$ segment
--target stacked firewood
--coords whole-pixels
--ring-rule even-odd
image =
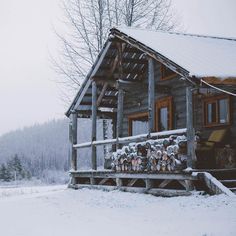
[[[116,171],[131,172],[146,172],[167,171],[171,171],[178,170],[186,168],[186,163],[187,157],[186,153],[187,147],[187,141],[186,136],[175,136],[173,135],[168,138],[153,140],[149,140],[145,142],[135,143],[131,143],[127,146],[123,146],[123,148],[118,150],[112,154],[112,169]]]

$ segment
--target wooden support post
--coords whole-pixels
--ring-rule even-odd
[[[117,138],[122,136],[123,122],[123,109],[124,95],[124,91],[122,89],[118,89],[118,97],[117,114],[117,127],[116,136]],[[119,144],[117,142],[117,148],[119,148]]]
[[[91,185],[95,185],[96,183],[95,178],[91,177],[90,178],[90,183]]]
[[[77,144],[77,113],[75,112],[74,111],[71,115],[70,129],[70,133],[71,149],[71,169],[75,171],[77,170],[77,149],[72,146],[75,144]]]
[[[116,133],[117,129],[117,119],[118,118],[114,117],[112,119],[112,138],[115,139],[116,139],[117,135],[117,131]],[[116,146],[114,143],[112,146],[112,151],[115,152],[116,150]]]
[[[148,58],[148,128],[149,134],[154,131],[155,123],[154,124],[155,118],[154,120],[155,114],[155,103],[154,99],[155,97],[155,88],[154,71],[154,63],[152,58]]]
[[[194,168],[196,159],[194,143],[195,141],[195,134],[193,124],[193,109],[192,92],[192,88],[191,86],[187,86],[186,89],[186,119],[187,137],[187,157],[188,155],[187,162],[187,167]]]
[[[93,81],[92,84],[92,133],[92,138],[91,136],[92,141],[96,141],[96,137],[97,123],[97,86],[95,81]],[[92,145],[91,150],[92,148],[91,159],[92,165],[92,169],[95,170],[97,169],[97,159],[96,146],[94,145]]]
[[[120,178],[116,178],[116,185],[117,187],[121,187],[122,185],[122,179]]]
[[[152,180],[150,179],[145,179],[145,185],[146,189],[151,189],[152,187]]]

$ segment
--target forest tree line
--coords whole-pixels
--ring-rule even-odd
[[[2,175],[1,179],[8,181],[14,180],[15,178],[20,179],[27,179],[34,177],[38,179],[46,178],[49,172],[54,172],[58,177],[62,174],[66,175],[70,168],[70,156],[69,129],[69,119],[60,119],[58,120],[53,120],[40,125],[38,124],[8,133],[4,135],[0,136],[0,175]],[[78,124],[78,142],[84,142],[89,141],[91,138],[90,128],[91,129],[91,119],[79,119]],[[78,153],[78,167],[82,169],[90,168],[90,149],[81,149]],[[103,152],[102,147],[98,152],[98,162],[101,167],[103,164]],[[98,139],[102,139],[102,121],[98,121]],[[20,168],[13,166],[14,161]],[[15,174],[15,169],[19,170]]]

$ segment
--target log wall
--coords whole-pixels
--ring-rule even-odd
[[[173,129],[178,129],[186,127],[186,96],[185,98],[186,89],[185,91],[186,86],[184,81],[178,76],[171,79],[165,80],[161,80],[161,67],[159,63],[155,63],[155,101],[161,98],[169,96],[173,96]],[[137,113],[148,112],[148,74],[144,82],[147,85],[131,91],[125,92],[124,101],[124,111],[122,137],[128,136],[128,116]],[[201,131],[203,138],[208,138],[211,132],[215,129],[225,128],[230,127],[232,140],[236,140],[236,97],[231,97],[231,110],[232,122],[230,126],[213,127],[209,128],[204,127],[204,122],[203,105],[202,98],[195,95],[193,97],[194,121],[193,119],[195,131]],[[165,85],[170,87],[170,91],[165,93],[158,90],[158,85]],[[220,94],[212,89],[212,93]],[[236,141],[234,141],[234,145],[236,148]]]
[[[161,76],[161,67],[156,62],[155,67],[155,101],[161,98],[172,96],[173,98],[173,129],[178,129],[186,127],[186,108],[185,87],[185,82],[181,80],[179,76],[168,80],[162,81],[160,80]],[[122,137],[128,136],[128,119],[129,115],[135,114],[135,113],[148,112],[148,86],[144,86],[133,91],[125,92],[124,103],[124,110]],[[157,85],[162,85],[169,86],[170,90],[168,93],[160,92]],[[143,84],[148,85],[148,81],[147,76]]]

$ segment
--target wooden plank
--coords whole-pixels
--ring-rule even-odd
[[[116,178],[116,185],[117,187],[121,187],[123,185],[122,180],[121,178]]]
[[[77,189],[84,189],[82,188],[95,189],[109,191],[119,190],[119,191],[135,193],[139,193],[150,194],[156,196],[170,197],[183,196],[190,196],[192,192],[188,192],[184,190],[166,189],[157,189],[151,188],[153,189],[148,189],[141,187],[119,187],[115,186],[89,185],[79,185],[75,187],[73,186],[71,186],[72,188]]]
[[[90,178],[90,183],[91,185],[95,185],[96,183],[95,178],[91,177]]]
[[[145,185],[146,189],[151,189],[152,187],[152,180],[150,179],[145,179]]]
[[[187,137],[187,156],[188,154],[187,162],[187,166],[191,168],[192,168],[195,166],[196,158],[194,144],[195,134],[193,124],[193,109],[192,92],[192,88],[191,86],[187,86],[186,89],[186,112],[187,116],[186,119]]]
[[[93,81],[92,84],[92,130],[91,135],[92,135],[91,139],[92,143],[94,141],[96,141],[97,122],[97,86],[95,81]],[[94,145],[92,145],[91,161],[92,165],[92,169],[95,170],[97,169],[97,159],[96,146]]]
[[[76,114],[75,112],[71,114],[71,132],[72,132],[71,137],[72,141],[71,139],[71,166],[72,170],[77,170],[77,150],[74,146],[77,142],[77,112]]]
[[[122,132],[123,116],[123,111],[124,95],[124,91],[121,89],[119,89],[118,92],[118,96],[117,113],[117,138],[121,137],[122,136]]]
[[[93,64],[96,66],[92,67],[83,83],[80,90],[79,89],[78,97],[76,101],[75,106],[72,102],[72,104],[67,112],[68,113],[72,107],[74,105],[74,109],[77,110],[77,108],[79,105],[91,84],[91,82],[92,82],[90,78],[91,78],[97,73],[98,69],[102,63],[106,54],[112,43],[108,41],[105,45],[106,45],[102,50],[96,59],[95,63]]]
[[[186,190],[187,187],[184,180],[178,180],[178,181]]]
[[[166,180],[162,181],[161,185],[160,183],[158,187],[161,188],[163,188],[169,184],[172,180],[170,179],[164,179]]]
[[[146,174],[148,173],[117,173],[113,171],[71,171],[70,174],[76,177],[88,177],[88,178],[92,176],[92,177],[103,178],[109,178],[138,179],[155,179],[166,180],[164,179],[173,180],[198,180],[198,176],[196,175],[185,174],[181,172],[172,172],[160,173],[160,172],[153,174],[155,173]]]
[[[234,196],[235,198],[235,194],[226,187],[219,181],[209,173],[205,172],[195,172],[195,176],[196,175],[204,182],[208,189],[210,194],[219,194],[223,193],[229,196]]]
[[[127,186],[130,187],[131,187],[136,183],[138,179],[131,179]]]
[[[123,144],[131,142],[135,142],[144,141],[150,138],[160,137],[164,137],[175,134],[182,134],[186,133],[186,129],[185,128],[183,129],[173,130],[157,132],[149,134],[151,135],[146,134],[134,136],[129,136],[120,138],[112,139],[101,140],[92,142],[88,142],[74,145],[75,148],[81,148],[90,147],[91,145],[100,146],[98,145],[111,144],[115,144],[118,142],[121,144]]]
[[[101,180],[98,185],[103,185],[110,179],[107,178],[105,178]]]
[[[103,98],[108,86],[108,85],[107,81],[106,83],[104,83],[102,90],[97,100],[97,107],[99,107],[101,103]]]
[[[184,180],[186,186],[186,190],[189,191],[193,191],[194,190],[194,186],[192,181],[190,180]]]
[[[154,131],[155,123],[155,100],[154,102],[155,94],[155,89],[154,72],[154,62],[152,58],[148,58],[148,128],[149,134],[153,132]]]

